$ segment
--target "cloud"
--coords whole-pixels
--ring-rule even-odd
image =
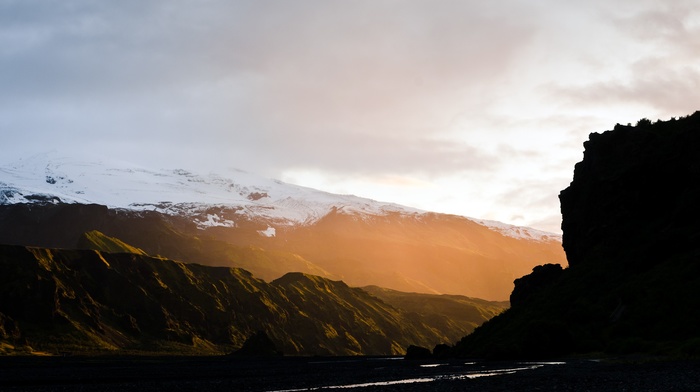
[[[698,18],[700,14],[694,1],[682,0],[677,1],[655,2],[645,8],[640,7],[630,14],[614,17],[613,21],[620,30],[637,40],[644,42],[652,42],[659,45],[660,49],[675,51],[692,55],[700,49],[700,43],[697,39],[700,28]]]
[[[611,64],[608,70],[602,69],[600,75],[589,77],[578,83],[554,82],[547,87],[552,98],[562,100],[568,104],[593,110],[597,107],[615,105],[619,107],[637,106],[650,116],[668,117],[691,113],[697,109],[697,104],[700,100],[700,39],[700,13],[695,2],[680,0],[667,2],[642,2],[623,13],[618,10],[604,19],[618,36],[614,41],[616,49],[600,59],[603,64]]]
[[[697,102],[700,102],[700,69],[691,65],[672,68],[663,65],[666,60],[658,58],[648,58],[635,64],[631,69],[632,73],[630,81],[611,80],[593,83],[581,86],[554,86],[551,90],[553,95],[573,105],[588,107],[611,105],[640,105],[648,111],[650,117],[654,114],[666,117],[691,113],[697,110]]]
[[[0,84],[4,133],[14,133],[17,140],[29,143],[45,140],[116,146],[129,139],[150,145],[207,149],[241,158],[253,166],[315,165],[336,170],[381,170],[389,172],[434,171],[445,162],[447,169],[485,167],[494,159],[469,146],[435,141],[456,111],[483,98],[480,94],[512,67],[532,33],[533,24],[489,5],[451,1],[428,5],[421,1],[332,3],[312,1],[286,2],[233,2],[209,1],[199,5],[184,1],[95,3],[87,1],[51,3],[3,3],[0,58]]]
[[[557,233],[562,234],[561,226],[562,218],[561,214],[552,214],[536,220],[532,220],[526,223],[527,226],[540,228],[539,229],[553,233]]]
[[[382,173],[395,175],[408,174],[431,176],[464,171],[490,171],[502,163],[500,157],[471,146],[450,141],[423,139],[390,137],[379,135],[364,135],[363,137],[347,134],[312,135],[307,139],[301,139],[292,134],[284,145],[278,145],[278,149],[271,149],[267,145],[267,153],[271,154],[270,158],[288,167],[297,168],[321,168],[325,171],[345,174],[356,173],[365,175]]]

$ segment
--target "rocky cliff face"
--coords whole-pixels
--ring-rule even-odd
[[[635,127],[618,125],[612,130],[601,134],[593,133],[585,144],[584,160],[575,166],[573,183],[560,194],[562,216],[563,243],[570,265],[597,261],[607,258],[630,260],[630,267],[656,263],[667,255],[697,247],[700,239],[700,229],[697,223],[700,219],[700,188],[700,111],[691,116],[676,120],[652,123],[642,119]]]
[[[647,353],[677,355],[700,355],[700,263],[700,202],[700,111],[688,117],[655,123],[642,119],[635,127],[618,125],[611,131],[591,135],[585,146],[584,160],[576,165],[572,184],[561,192],[563,243],[570,267],[562,271],[552,266],[535,268],[532,274],[516,281],[510,309],[486,323],[458,344],[457,353],[498,357],[540,357],[592,352],[625,353]]]

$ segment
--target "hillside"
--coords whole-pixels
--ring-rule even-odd
[[[635,127],[618,125],[611,131],[591,135],[585,146],[584,159],[575,166],[573,182],[560,196],[563,219],[564,247],[571,266],[563,270],[549,266],[535,269],[533,273],[517,281],[511,309],[491,320],[461,341],[456,350],[459,355],[497,357],[541,357],[580,353],[603,352],[611,354],[645,353],[680,356],[700,356],[700,263],[700,231],[697,227],[700,209],[700,111],[688,117],[652,123],[644,118]]]
[[[195,262],[207,265],[243,268],[269,282],[289,272],[302,272],[344,281],[353,286],[377,285],[403,291],[458,294],[494,300],[506,300],[512,288],[514,279],[527,273],[536,264],[562,262],[563,252],[557,236],[545,241],[526,240],[503,235],[466,218],[441,214],[366,216],[361,219],[354,215],[332,212],[314,224],[279,228],[274,237],[263,237],[247,227],[198,229],[185,217],[168,215],[153,211],[138,212],[110,209],[105,206],[57,203],[53,204],[19,204],[0,206],[0,243],[57,248],[93,248],[83,240],[84,233],[96,230],[110,237],[118,238],[150,254],[186,262]]]
[[[292,252],[353,286],[377,285],[401,291],[440,294],[456,294],[493,300],[505,300],[512,289],[514,279],[529,272],[533,266],[540,263],[563,262],[562,248],[556,237],[545,240],[529,240],[507,236],[466,218],[452,215],[424,213],[418,216],[409,216],[393,213],[380,216],[359,217],[337,211],[333,211],[313,225],[279,230],[274,238],[267,239],[259,246],[269,249]]]
[[[439,294],[456,294],[493,300],[506,300],[513,287],[513,280],[527,273],[536,265],[544,263],[566,264],[560,236],[532,229],[459,216],[439,214],[347,195],[336,195],[263,178],[239,171],[228,171],[225,176],[213,174],[201,175],[184,170],[153,170],[101,162],[89,162],[47,154],[28,158],[0,168],[0,243],[55,248],[91,247],[81,236],[96,229],[108,237],[117,238],[148,253],[179,261],[245,269],[269,282],[289,272],[301,272],[344,281],[353,286],[377,285],[397,290]]]
[[[409,344],[418,344],[430,347],[453,339],[428,317],[391,306],[360,289],[348,287],[345,283],[300,273],[290,273],[270,283],[257,279],[245,270],[183,263],[131,253],[105,253],[93,250],[66,250],[0,245],[0,352],[5,354],[34,352],[95,354],[108,352],[123,353],[221,354],[240,348],[247,338],[263,330],[282,352],[288,355],[401,355]]]
[[[107,236],[97,230],[93,230],[83,234],[78,241],[77,248],[80,249],[89,249],[101,251],[107,253],[128,253],[140,255],[148,255],[143,250],[132,246],[117,238]]]
[[[96,231],[110,238],[117,238],[151,255],[182,261],[214,266],[221,266],[247,269],[256,276],[269,282],[291,271],[333,277],[330,273],[295,254],[282,251],[267,250],[238,238],[237,231],[232,233],[241,242],[240,246],[224,240],[219,240],[196,228],[192,221],[185,217],[173,216],[153,211],[134,211],[119,209],[111,209],[101,205],[89,204],[28,204],[0,205],[0,243],[53,248],[79,249],[95,249],[94,245],[85,239],[85,233]],[[110,249],[99,248],[106,251]]]
[[[362,289],[386,303],[398,309],[424,316],[430,323],[449,337],[448,342],[456,342],[464,335],[470,333],[477,327],[502,312],[511,305],[507,302],[495,302],[456,295],[437,295],[401,292],[376,286],[367,286]]]

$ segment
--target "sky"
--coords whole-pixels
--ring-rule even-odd
[[[591,132],[602,132],[644,118],[665,120],[700,110],[700,0],[506,0],[492,1],[364,0],[342,1],[312,0],[198,0],[103,0],[0,0],[0,164],[52,150],[71,155],[89,154],[153,168],[182,168],[206,173],[235,168],[292,183],[343,194],[351,194],[428,210],[499,221],[559,233],[561,218],[557,194],[572,181],[574,164],[583,158],[583,143]]]

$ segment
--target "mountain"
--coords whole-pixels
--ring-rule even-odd
[[[84,233],[80,239],[77,247],[80,249],[89,249],[96,250],[108,253],[128,253],[140,255],[148,255],[142,250],[132,246],[117,238],[107,236],[96,230],[92,230],[92,231]]]
[[[401,355],[410,344],[433,345],[456,340],[442,332],[442,324],[433,322],[425,315],[394,307],[358,288],[351,288],[342,282],[300,273],[289,273],[269,284],[240,269],[189,264],[133,253],[106,253],[95,250],[69,250],[0,245],[0,353],[132,353],[221,354],[243,347],[246,340],[264,333],[282,353],[289,355]],[[113,245],[98,233],[90,233],[89,238],[100,238],[99,243]],[[500,305],[483,302],[490,311]],[[475,322],[469,318],[464,325]]]
[[[536,265],[544,263],[565,263],[560,236],[531,229],[459,216],[433,213],[347,195],[337,195],[266,179],[240,171],[202,175],[183,170],[152,170],[116,163],[69,159],[52,153],[27,158],[0,168],[0,243],[55,248],[91,247],[82,237],[95,229],[108,237],[117,238],[151,255],[208,265],[245,268],[266,281],[274,280],[289,272],[301,272],[344,281],[353,286],[376,285],[396,290],[438,294],[457,294],[493,300],[506,300],[513,287],[513,280],[527,273]]]
[[[438,330],[448,335],[448,342],[456,342],[460,338],[488,320],[501,313],[510,306],[509,301],[496,302],[456,295],[443,295],[415,293],[407,293],[375,286],[367,286],[362,289],[395,308],[424,316],[433,326],[437,326]]]
[[[642,118],[635,126],[616,125],[613,130],[599,134],[593,132],[586,143],[583,160],[575,166],[573,182],[560,195],[563,220],[564,246],[570,266],[565,269],[552,265],[537,266],[531,274],[516,281],[509,310],[489,321],[461,340],[455,351],[465,356],[510,357],[540,357],[590,353],[605,353],[613,355],[638,353],[691,357],[700,356],[700,241],[700,230],[697,226],[700,211],[700,111],[683,118],[654,122]]]

